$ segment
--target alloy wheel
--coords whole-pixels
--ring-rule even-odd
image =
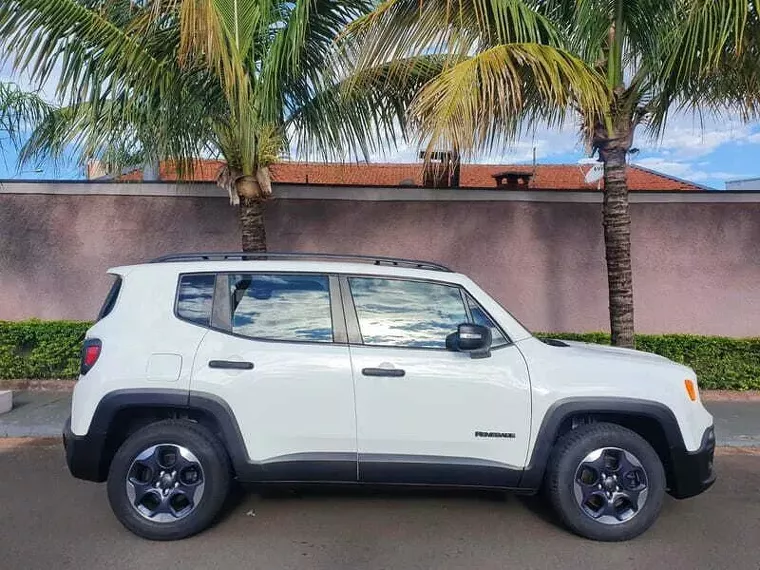
[[[623,523],[631,519],[639,513],[646,503],[649,491],[647,474],[640,460],[630,452],[617,447],[604,447],[592,451],[581,460],[576,470],[574,480],[574,494],[576,501],[582,512],[592,519],[603,524],[613,525]]]
[[[198,458],[188,449],[179,445],[167,443],[150,446],[138,454],[131,464],[126,477],[126,491],[131,505],[143,517],[151,521],[160,523],[173,522],[186,517],[193,512],[203,496],[205,481],[204,471]]]

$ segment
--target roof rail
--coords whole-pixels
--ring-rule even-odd
[[[149,262],[152,263],[198,261],[249,260],[258,260],[305,259],[309,260],[352,261],[371,263],[375,265],[386,265],[449,272],[453,271],[442,265],[430,262],[389,257],[360,255],[312,253],[262,252],[205,252],[203,253],[187,253],[166,255],[154,259]]]

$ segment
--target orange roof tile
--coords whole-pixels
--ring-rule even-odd
[[[423,163],[329,163],[281,162],[270,166],[273,181],[282,184],[307,184],[337,186],[373,186],[377,187],[422,186]],[[532,174],[527,188],[535,190],[597,190],[597,184],[588,184],[583,179],[589,167],[574,164],[506,165],[462,164],[460,175],[460,188],[497,188],[495,174],[510,173]],[[691,182],[634,165],[628,165],[628,184],[631,191],[699,191],[707,189]],[[193,173],[186,178],[195,181],[215,181],[218,170],[225,164],[221,160],[201,160],[196,163]],[[165,181],[177,181],[177,172],[170,161],[160,165],[160,180]],[[139,179],[139,170],[121,176],[122,181]]]

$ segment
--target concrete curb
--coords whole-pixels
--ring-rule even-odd
[[[0,452],[15,449],[21,447],[57,447],[62,445],[61,438],[41,437],[29,436],[31,437],[0,437]]]
[[[727,401],[746,402],[760,402],[760,391],[756,390],[742,391],[718,390],[705,390],[700,392],[700,396],[703,402],[723,402]]]
[[[719,457],[723,456],[742,455],[760,456],[760,447],[756,446],[745,446],[739,447],[726,445],[728,446],[716,446],[715,455]]]
[[[25,391],[46,391],[69,392],[73,390],[77,380],[65,379],[17,379],[15,380],[0,380],[0,390]]]

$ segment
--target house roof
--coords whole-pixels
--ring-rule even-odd
[[[273,181],[281,184],[390,187],[423,186],[423,163],[313,163],[285,161],[271,165],[270,169]],[[589,167],[575,164],[509,165],[463,164],[461,168],[459,188],[497,188],[496,175],[505,175],[511,173],[523,175],[532,173],[527,188],[535,190],[597,190],[597,183],[589,184],[583,179]],[[694,183],[635,165],[628,165],[628,184],[631,191],[702,191],[708,188]],[[216,160],[197,161],[190,179],[194,181],[215,181],[217,173],[225,162]],[[160,180],[177,181],[177,173],[170,161],[160,164]],[[137,170],[120,177],[121,180],[141,180],[141,172]]]

